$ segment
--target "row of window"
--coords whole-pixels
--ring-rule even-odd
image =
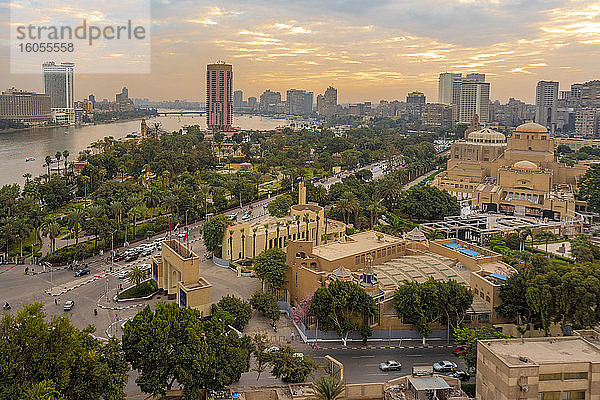
[[[386,248],[380,249],[376,251],[368,252],[364,254],[355,256],[355,265],[362,264],[366,262],[366,255],[370,255],[373,260],[384,257],[401,252],[400,245],[393,245]]]
[[[588,378],[588,372],[568,372],[562,373],[558,373],[540,374],[539,377],[539,381],[565,380],[584,379]]]
[[[564,392],[556,391],[550,392],[538,392],[538,400],[585,400],[585,391],[562,391]]]
[[[476,288],[474,288],[473,291],[475,295],[479,295],[480,296],[482,300],[484,300],[489,303],[490,303],[490,296],[488,295],[486,296],[483,291],[484,290],[480,291]]]

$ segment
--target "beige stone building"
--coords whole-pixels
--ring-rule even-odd
[[[545,127],[534,123],[527,123],[517,127],[511,136],[507,138],[502,134],[487,128],[469,133],[466,140],[456,142],[452,145],[451,156],[447,164],[447,171],[437,176],[432,183],[436,187],[446,190],[461,200],[469,200],[472,205],[482,211],[497,212],[518,216],[528,216],[558,221],[582,219],[580,212],[586,212],[586,203],[575,199],[578,179],[584,174],[588,167],[583,162],[572,167],[558,162],[554,154],[555,141]]]
[[[346,225],[342,222],[326,218],[322,207],[315,203],[306,203],[306,189],[303,182],[299,183],[299,203],[292,206],[288,215],[281,218],[269,217],[258,222],[247,222],[237,223],[227,228],[224,235],[222,245],[224,259],[231,260],[240,260],[255,257],[263,251],[274,247],[285,248],[289,242],[297,240],[310,241],[316,245],[322,243],[326,238],[333,239],[341,237],[345,234]]]
[[[486,340],[478,342],[477,355],[476,396],[477,400],[515,400],[519,399],[544,400],[600,400],[600,349],[597,335],[594,337],[571,336],[567,337]]]
[[[189,307],[200,310],[204,316],[210,315],[211,305],[211,284],[199,275],[199,257],[180,242],[176,240],[166,240],[162,242],[161,254],[152,257],[152,277],[157,284],[159,289],[166,293],[170,299],[177,299],[177,304],[182,307]]]
[[[380,329],[411,329],[399,319],[392,302],[395,289],[405,281],[424,282],[431,278],[444,281],[452,279],[472,289],[475,297],[473,304],[467,315],[466,322],[477,325],[504,321],[495,313],[495,307],[500,303],[499,292],[504,281],[514,272],[513,268],[501,261],[501,255],[481,247],[455,239],[447,239],[429,242],[417,228],[401,238],[373,231],[362,232],[318,245],[305,241],[291,242],[287,249],[286,263],[290,266],[284,286],[288,300],[293,306],[321,287],[326,286],[332,280],[350,280],[360,284],[379,304],[379,319],[372,324]]]

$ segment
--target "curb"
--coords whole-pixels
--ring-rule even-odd
[[[453,348],[457,346],[453,345],[432,345],[430,346],[380,346],[356,347],[352,346],[342,347],[327,347],[317,346],[317,349],[326,351],[327,350],[377,350],[400,349],[425,349],[432,348],[430,349],[437,348]]]

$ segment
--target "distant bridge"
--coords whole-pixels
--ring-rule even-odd
[[[175,116],[194,115],[205,115],[206,113],[205,111],[201,111],[197,110],[198,111],[189,110],[191,111],[161,111],[157,112],[158,117],[159,116]]]

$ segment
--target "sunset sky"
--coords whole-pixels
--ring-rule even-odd
[[[147,97],[151,99],[175,99],[204,100],[206,63],[221,60],[234,64],[234,88],[244,90],[244,97],[257,96],[266,89],[283,91],[290,88],[307,89],[321,94],[329,84],[338,87],[339,102],[371,101],[405,99],[407,92],[418,90],[425,92],[428,101],[437,102],[437,79],[440,72],[484,72],[491,85],[491,98],[505,102],[511,96],[533,103],[536,82],[543,79],[560,81],[561,90],[567,90],[571,83],[600,78],[600,2],[570,0],[426,0],[414,1],[392,0],[322,0],[282,1],[246,0],[213,2],[184,0],[154,0],[152,4],[152,73],[136,75],[77,75],[75,85],[77,100],[93,92],[99,98],[113,98],[123,85],[127,86],[131,97]],[[11,2],[0,0],[0,12],[5,32],[0,41],[0,89],[12,86],[27,89],[41,90],[41,76],[9,74],[8,10]]]

